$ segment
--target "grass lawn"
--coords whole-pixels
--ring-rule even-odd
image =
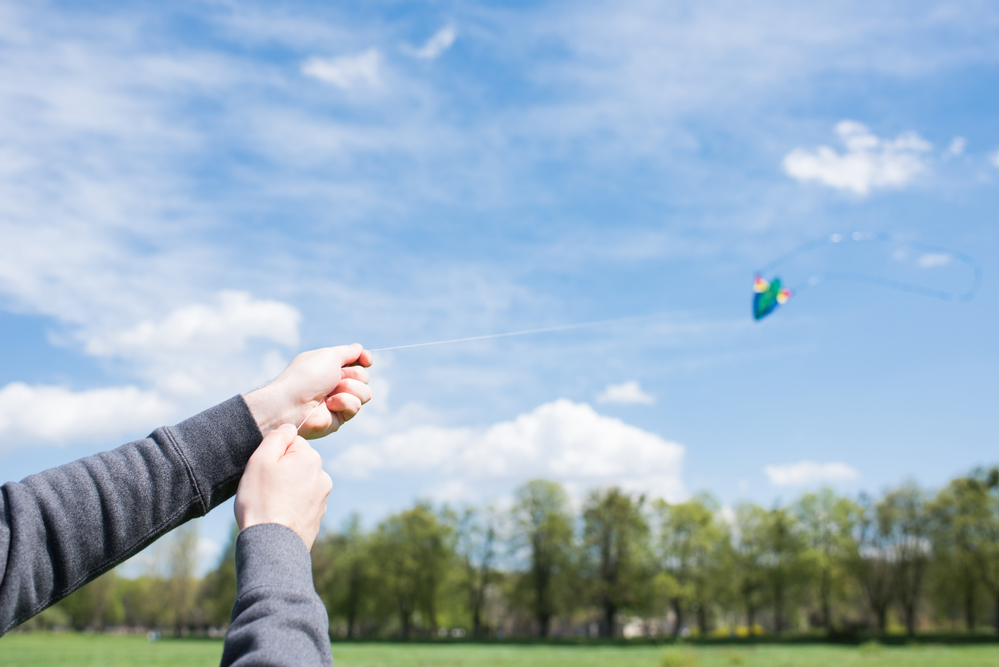
[[[999,646],[939,647],[935,646],[887,647],[792,646],[661,648],[644,646],[628,647],[583,647],[539,646],[348,644],[338,643],[332,647],[336,667],[630,667],[846,667],[853,666],[916,667],[927,666],[966,667],[993,667],[999,664]],[[206,667],[218,664],[222,646],[221,640],[163,640],[150,644],[145,638],[63,634],[57,634],[8,635],[0,640],[0,667],[55,665],[70,667],[116,667],[124,665]]]

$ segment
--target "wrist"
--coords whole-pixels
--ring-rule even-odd
[[[296,422],[297,415],[279,399],[279,392],[274,389],[274,382],[266,386],[244,395],[243,397],[262,435],[266,435],[284,424]]]

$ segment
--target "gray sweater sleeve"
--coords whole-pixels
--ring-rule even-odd
[[[328,635],[328,618],[324,605],[315,591],[312,576],[310,555],[301,537],[289,528],[276,524],[262,524],[245,529],[238,535],[236,553],[237,594],[221,663],[223,667],[239,667],[286,666],[293,667],[332,666],[331,646]]]
[[[148,437],[0,487],[0,635],[133,555],[179,524],[204,514],[234,494],[246,463],[263,438],[242,396],[237,396],[173,427],[159,428]]]

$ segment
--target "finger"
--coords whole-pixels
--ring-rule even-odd
[[[346,421],[354,417],[361,408],[361,400],[356,396],[350,393],[342,393],[334,395],[327,399],[327,406],[331,413],[339,413],[343,418]]]
[[[372,390],[368,385],[356,380],[350,379],[343,379],[337,386],[331,396],[345,393],[354,395],[360,400],[362,404],[366,403],[372,398]]]
[[[350,366],[342,369],[342,379],[352,379],[367,384],[370,379],[370,374],[365,368],[358,366]]]
[[[269,460],[275,461],[283,457],[292,444],[296,441],[297,435],[297,429],[295,425],[291,424],[285,424],[271,431],[264,438],[254,454],[254,456],[262,456]]]

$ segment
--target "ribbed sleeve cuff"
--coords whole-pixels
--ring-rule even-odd
[[[206,512],[235,494],[240,478],[250,457],[262,441],[262,435],[252,414],[242,396],[238,395],[166,430],[177,445],[190,467],[200,494],[206,504]]]
[[[269,586],[292,590],[314,591],[311,560],[309,552],[300,536],[288,527],[278,524],[259,524],[245,529],[238,534],[236,552],[237,598],[255,588]]]

